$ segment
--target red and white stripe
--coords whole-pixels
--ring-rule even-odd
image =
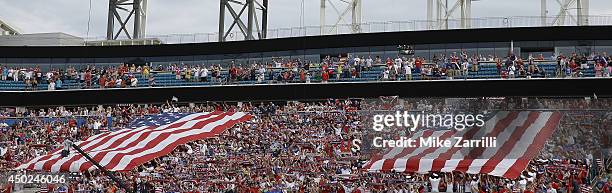
[[[451,130],[434,131],[426,130],[418,132],[410,137],[417,140],[421,137],[437,137],[454,141],[453,137],[463,137],[463,139],[474,139],[482,137],[497,137],[497,147],[464,148],[458,147],[435,147],[393,148],[373,157],[363,168],[369,171],[385,171],[408,172],[426,173],[431,171],[442,172],[458,171],[473,174],[480,173],[514,179],[526,168],[529,161],[535,157],[543,147],[545,142],[552,134],[559,123],[562,115],[558,112],[499,112],[485,122],[483,127],[467,128],[461,131]]]
[[[580,192],[583,193],[591,193],[593,192],[593,188],[590,186],[583,184],[580,187]]]
[[[145,126],[133,129],[124,129],[112,132],[104,133],[89,137],[84,141],[75,143],[108,171],[128,171],[155,158],[163,156],[168,154],[178,146],[189,142],[214,136],[219,134],[237,123],[249,120],[252,117],[248,114],[240,112],[212,112],[210,113],[197,113],[185,116],[174,122],[165,125],[157,126]],[[79,154],[73,153],[63,159],[61,156],[61,148],[53,151],[46,155],[35,158],[26,163],[21,165],[16,169],[37,170],[56,172],[62,171],[78,172],[97,169],[94,165]]]

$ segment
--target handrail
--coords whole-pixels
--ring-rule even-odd
[[[505,28],[528,27],[572,26],[578,26],[576,22],[568,18],[567,21],[557,21],[557,17],[549,16],[545,17],[537,16],[511,16],[507,17],[499,16],[495,17],[469,18],[466,25],[462,25],[462,19],[450,19],[441,21],[435,20],[418,20],[396,21],[377,21],[365,22],[357,24],[346,24],[318,26],[314,25],[295,27],[282,27],[268,30],[266,39],[271,39],[297,37],[347,34],[410,31],[442,30],[455,29]],[[142,39],[157,39],[166,44],[199,43],[214,42],[218,42],[218,31],[211,33],[191,33],[169,34],[148,35]],[[586,19],[588,23],[583,25],[590,26],[612,25],[612,15],[585,15]],[[241,31],[231,31],[225,41],[242,41],[244,38]],[[105,41],[106,36],[85,37],[86,42]],[[354,31],[355,25],[358,30]],[[141,39],[132,41],[143,41]]]

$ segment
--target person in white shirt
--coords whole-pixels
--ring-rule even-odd
[[[263,65],[260,65],[258,69],[257,70],[257,82],[259,83],[263,82],[265,75],[266,70]]]
[[[404,67],[405,72],[406,80],[412,80],[412,71],[411,73],[412,69],[411,64],[406,64]]]
[[[531,171],[532,170],[528,170],[527,173],[528,177],[527,175],[527,181],[530,182],[534,182],[536,175],[536,173]]]
[[[514,78],[515,76],[515,71],[516,69],[514,65],[510,65],[510,67],[508,69],[508,78]]]
[[[200,78],[203,80],[201,81],[208,82],[208,77],[209,71],[205,66],[203,67],[202,67],[200,75]]]
[[[477,177],[475,175],[470,183],[470,187],[471,191],[472,192],[476,193],[479,192],[479,181]]]
[[[15,82],[19,81],[19,75],[20,71],[17,69],[13,71],[12,76],[13,74],[13,79]]]
[[[52,79],[53,73],[51,72],[47,72],[46,75],[47,80],[50,81]]]
[[[48,90],[55,90],[55,83],[56,82],[52,81],[48,84]]]
[[[102,123],[98,120],[96,120],[93,124],[93,128],[96,132],[102,125]]]
[[[282,67],[282,63],[281,63],[277,61],[275,61],[275,68],[281,68]]]
[[[28,80],[32,79],[33,71],[26,71],[25,74],[25,79]]]
[[[468,193],[472,192],[471,186],[471,182],[468,177],[464,182],[463,184],[464,190],[464,192]]]
[[[137,87],[138,83],[138,79],[136,77],[132,77],[130,80],[131,85],[129,86],[133,87]]]
[[[396,73],[399,74],[400,68],[403,61],[401,57],[400,56],[396,56],[398,57],[394,60],[394,68],[396,69]]]
[[[454,177],[452,173],[450,175],[450,180],[447,175],[446,178],[445,177],[447,187],[446,188],[446,192],[453,192],[454,184]]]
[[[383,80],[389,80],[389,72],[390,74],[388,67],[383,73]]]
[[[368,56],[368,59],[366,59],[366,66],[369,70],[371,68],[373,63],[373,58],[372,60],[371,56]]]
[[[79,76],[80,82],[84,82],[85,80],[85,71],[81,71],[78,76]]]
[[[195,67],[193,70],[193,80],[194,78],[195,82],[199,82],[201,80],[200,78],[201,72],[201,68],[199,67]]]
[[[119,88],[120,88],[122,83],[122,79],[121,78],[117,78],[116,81],[116,87]]]
[[[429,180],[431,185],[431,192],[439,192],[439,188],[440,178],[438,175],[439,174],[434,173],[430,176]]]
[[[518,182],[518,188],[522,191],[524,191],[527,187],[527,179],[525,179],[525,176],[521,175],[521,179]]]

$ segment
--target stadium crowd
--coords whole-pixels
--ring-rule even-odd
[[[12,119],[13,123],[0,126],[0,171],[10,171],[21,163],[61,146],[64,139],[83,139],[94,134],[128,126],[129,122],[138,117],[166,112],[243,111],[256,115],[250,121],[238,124],[218,136],[185,144],[166,156],[156,158],[132,171],[115,174],[131,188],[143,192],[430,192],[580,192],[584,189],[600,192],[609,192],[612,185],[612,170],[604,158],[610,156],[612,114],[609,110],[612,99],[565,99],[543,98],[525,100],[521,98],[487,99],[401,99],[381,96],[380,100],[334,99],[310,102],[266,103],[245,103],[233,104],[225,103],[179,104],[111,106],[14,110],[3,110],[0,122]],[[371,155],[352,149],[348,141],[355,138],[360,138],[363,133],[362,111],[397,108],[409,110],[439,112],[465,110],[512,110],[535,109],[558,110],[565,113],[560,125],[541,153],[522,174],[519,179],[505,179],[493,176],[464,174],[459,172],[418,174],[414,173],[367,172],[360,169]],[[70,174],[69,183],[44,186],[52,191],[79,192],[122,192],[117,185],[98,171]],[[1,184],[7,189],[18,190],[25,187]]]
[[[489,55],[485,56],[463,51],[447,54],[435,54],[430,58],[420,57],[412,55],[399,55],[395,58],[375,56],[341,55],[337,57],[326,56],[319,62],[292,59],[274,58],[271,62],[263,63],[240,64],[233,62],[226,64],[214,64],[210,65],[174,63],[163,65],[147,64],[143,65],[127,64],[120,64],[113,66],[96,67],[95,65],[71,66],[64,68],[54,68],[44,72],[40,67],[21,68],[1,65],[0,69],[2,81],[25,82],[25,90],[33,90],[38,89],[38,84],[47,83],[48,90],[88,88],[123,88],[144,86],[138,82],[146,82],[148,86],[158,86],[155,78],[161,73],[172,73],[179,80],[183,80],[187,82],[210,82],[218,84],[235,84],[245,81],[257,83],[320,82],[326,82],[334,80],[354,80],[358,78],[366,77],[364,73],[377,68],[381,73],[373,76],[372,80],[367,76],[366,80],[374,81],[379,80],[411,80],[415,77],[422,79],[442,79],[465,78],[470,74],[477,73],[483,64],[494,64],[497,71],[493,77],[504,78],[557,77],[580,77],[587,76],[582,72],[590,68],[594,73],[593,77],[609,77],[612,72],[612,64],[611,59],[606,52],[598,53],[594,52],[589,55],[572,53],[567,56],[562,53],[549,57],[529,55],[526,59],[510,53],[506,57]],[[555,72],[549,72],[537,63],[545,61],[552,63],[556,62]],[[65,88],[66,81],[75,81],[79,84],[75,87]]]

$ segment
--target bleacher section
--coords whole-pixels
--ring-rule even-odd
[[[241,81],[230,83],[223,81],[209,82],[197,82],[187,81],[183,79],[177,80],[175,74],[171,72],[157,72],[151,74],[155,79],[156,87],[204,86],[231,84],[259,84],[274,83],[267,80],[268,76],[266,74],[266,81],[261,82],[251,81]],[[494,62],[480,62],[478,72],[468,71],[467,75],[454,76],[453,79],[498,79],[502,77],[498,74],[496,66]],[[380,81],[384,70],[384,65],[379,65],[367,71],[363,71],[359,77],[355,78],[344,78],[336,79],[336,77],[330,77],[329,82],[352,82],[375,81]],[[537,78],[556,77],[556,62],[535,62],[539,67],[544,70],[545,76],[541,74],[532,75],[532,78]],[[26,88],[24,81],[14,81],[8,80],[6,81],[0,81],[0,91],[24,91]],[[61,90],[74,89],[80,89],[84,86],[76,80],[64,80]],[[310,74],[312,75],[311,82],[315,83],[321,81],[321,68],[310,68]],[[589,64],[589,68],[581,70],[583,77],[594,77],[595,75],[593,64]],[[134,74],[138,81],[138,87],[149,87],[148,79],[143,78],[141,74]],[[48,86],[48,82],[44,81],[38,84],[37,90],[47,90]],[[413,69],[412,80],[420,80],[424,78]],[[284,68],[274,68],[275,77],[286,69]],[[445,76],[439,77],[423,77],[426,79],[449,79]],[[228,77],[228,72],[225,68],[221,73],[221,77]],[[99,88],[98,83],[94,83],[91,88]],[[299,82],[299,76],[295,77],[293,82]],[[400,77],[403,81],[406,79],[402,72]],[[527,69],[527,63],[524,68]]]

